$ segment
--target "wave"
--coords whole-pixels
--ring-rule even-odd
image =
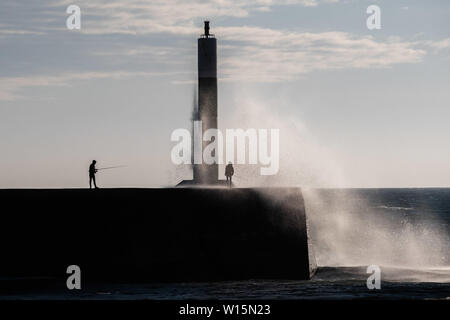
[[[387,266],[380,266],[382,281],[390,282],[413,283],[450,283],[450,266],[438,267],[426,267],[414,268]],[[355,280],[365,280],[370,274],[367,273],[367,266],[319,266],[318,270],[315,276],[317,280],[332,280],[336,281]]]
[[[374,208],[381,209],[393,210],[400,211],[407,211],[414,210],[414,208],[407,207],[403,207],[391,206],[381,205]]]

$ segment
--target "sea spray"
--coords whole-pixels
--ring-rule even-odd
[[[240,105],[224,122],[225,127],[232,125],[245,128],[259,126],[276,128],[280,129],[280,170],[278,175],[268,177],[260,176],[253,166],[237,166],[234,182],[238,186],[302,186],[307,213],[311,228],[311,237],[318,265],[327,266],[342,266],[346,265],[361,266],[373,264],[384,266],[392,266],[414,268],[444,267],[450,264],[448,228],[443,227],[439,217],[419,221],[406,214],[415,212],[411,206],[387,206],[382,202],[375,205],[371,203],[367,193],[358,193],[351,189],[346,190],[338,188],[349,184],[334,153],[314,137],[300,119],[293,119],[289,116],[278,113],[274,107],[269,107],[263,102],[244,95],[239,97]],[[415,215],[431,215],[425,207]],[[338,189],[333,190],[319,190],[318,187],[333,187]]]

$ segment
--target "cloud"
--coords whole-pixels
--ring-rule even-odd
[[[2,29],[4,30],[0,30],[0,36],[3,35],[41,35],[45,34],[43,32],[39,32],[26,30],[22,30],[6,29]]]
[[[428,45],[433,48],[438,49],[443,49],[450,48],[450,38],[447,38],[442,40],[436,41],[432,41],[428,42]]]
[[[385,68],[404,63],[418,63],[423,59],[427,52],[420,42],[407,42],[395,37],[384,41],[376,40],[371,36],[357,36],[344,32],[300,32],[243,26],[245,27],[225,27],[217,28],[216,33],[220,35],[219,62],[219,75],[221,80],[230,81],[276,82],[293,80],[308,73],[327,70],[374,68]],[[120,71],[98,72],[97,71],[64,73],[59,75],[0,78],[0,100],[14,100],[22,97],[17,93],[24,87],[39,86],[56,86],[67,85],[73,81],[110,78],[119,79],[124,77],[177,74],[179,78],[172,81],[172,83],[192,83],[192,70],[182,70],[174,67],[173,62],[181,59],[177,55],[186,56],[187,50],[174,50],[169,46],[143,45],[131,47],[121,45],[104,51],[92,51],[90,55],[99,56],[112,68],[117,62],[136,61],[136,57],[151,57],[152,62],[161,65],[167,64],[166,72],[132,72]],[[448,39],[435,43],[427,43],[428,46],[443,47],[448,46]],[[190,55],[196,55],[194,49]]]
[[[14,35],[12,36],[21,35],[43,35],[46,33],[32,30],[28,30],[21,28],[12,28],[7,24],[0,23],[0,36],[9,36]]]
[[[13,101],[23,97],[18,93],[25,87],[40,87],[50,86],[54,87],[61,86],[69,86],[75,81],[102,79],[111,79],[118,80],[131,77],[141,76],[145,77],[163,75],[168,73],[142,72],[113,71],[111,72],[81,72],[65,73],[53,75],[35,76],[11,77],[6,77],[0,78],[0,101]]]
[[[80,42],[81,46],[70,45],[71,55],[63,65],[73,65],[75,69],[70,72],[61,69],[57,75],[46,75],[45,65],[56,73],[54,61],[47,61],[43,54],[41,76],[31,76],[0,78],[0,100],[13,100],[21,97],[19,93],[22,88],[32,86],[51,86],[68,85],[70,81],[137,76],[144,74],[132,70],[141,70],[143,66],[151,71],[166,71],[166,73],[190,74],[172,81],[176,83],[191,83],[193,68],[187,68],[185,64],[195,62],[195,48],[186,46],[186,41],[179,42],[175,39],[186,39],[198,35],[202,18],[207,17],[211,19],[225,17],[245,18],[253,13],[268,11],[277,6],[299,5],[306,7],[313,7],[326,3],[338,2],[334,0],[215,0],[211,1],[187,0],[104,0],[94,1],[81,0],[76,3],[82,8],[82,36],[97,38],[102,40]],[[219,38],[219,73],[221,80],[264,82],[290,81],[312,72],[328,70],[379,68],[386,68],[405,63],[417,63],[423,60],[429,49],[439,50],[450,47],[450,38],[436,41],[410,41],[398,38],[377,39],[371,36],[352,34],[348,32],[306,32],[299,30],[287,30],[273,29],[256,26],[214,26],[213,32]],[[17,24],[4,28],[4,33],[17,34],[33,32],[41,34],[50,30],[66,30],[64,20],[67,15],[65,9],[73,0],[40,0],[36,6],[45,11],[44,24],[35,26],[35,31],[31,31],[24,18],[7,20]],[[174,40],[152,42],[152,37],[157,38],[162,34],[171,34]],[[133,34],[137,37],[103,37],[107,34]],[[78,59],[83,57],[83,66],[79,63],[71,63],[70,58]],[[61,52],[68,48],[66,42],[61,42]],[[26,9],[32,13],[37,11],[36,7]],[[56,19],[59,24],[46,24]],[[115,71],[126,68],[129,72]]]
[[[222,80],[265,82],[273,82],[293,80],[308,73],[325,70],[377,68],[385,68],[404,63],[419,63],[427,53],[427,48],[421,42],[404,40],[394,37],[383,40],[378,40],[371,36],[360,36],[345,32],[304,32],[288,30],[278,30],[259,27],[238,26],[234,27],[218,27],[214,29],[219,41],[219,75]],[[141,44],[131,48],[127,47],[120,47],[104,52],[95,52],[91,54],[108,56],[113,61],[136,60],[136,56],[144,57],[151,56],[154,63],[164,64],[173,69],[175,61],[179,62],[185,60],[193,61],[196,53],[192,48],[172,48],[168,46],[145,45]],[[176,79],[174,83],[192,83],[192,76],[187,79]]]
[[[201,19],[244,18],[254,13],[270,11],[273,7],[284,6],[293,6],[314,7],[324,3],[338,2],[338,0],[212,0],[208,1],[198,0],[153,0],[149,1],[139,0],[79,0],[75,2],[81,9],[81,33],[88,34],[150,34],[159,33],[198,34],[198,29],[196,22]],[[21,22],[31,23],[33,27],[46,32],[65,29],[65,24],[60,22],[65,20],[67,16],[65,9],[70,5],[74,4],[74,0],[42,0],[20,9],[15,5],[8,5],[15,11],[23,9]],[[11,27],[17,27],[19,22],[8,18]]]
[[[224,41],[231,42],[221,50],[225,50],[222,66],[222,75],[224,79],[259,81],[269,82],[291,80],[305,73],[322,70],[334,70],[348,68],[383,68],[402,63],[416,63],[422,60],[426,53],[426,49],[418,47],[417,42],[402,41],[396,38],[392,38],[385,41],[377,41],[371,36],[357,36],[344,32],[321,32],[317,33],[284,31],[254,27],[227,27],[225,28],[217,28],[217,32]]]
[[[416,63],[421,61],[427,52],[415,42],[402,41],[396,37],[383,41],[378,41],[370,36],[357,36],[343,32],[326,32],[318,33],[277,30],[255,27],[223,27],[217,29],[221,42],[219,50],[219,77],[223,80],[262,82],[272,82],[289,81],[311,72],[356,68],[384,68],[403,63]],[[187,51],[178,51],[166,46],[141,45],[132,48],[121,46],[111,50],[90,52],[94,56],[100,56],[106,61],[110,61],[111,67],[119,61],[135,61],[137,56],[151,56],[154,63],[167,64],[167,72],[110,71],[104,72],[91,71],[87,72],[65,72],[57,75],[12,77],[0,78],[0,100],[13,100],[21,98],[19,91],[25,87],[42,86],[65,86],[75,81],[99,79],[119,79],[127,77],[169,75],[177,74],[181,78],[175,79],[173,83],[192,83],[191,71],[173,69],[173,61],[177,60],[177,54],[185,55]],[[443,47],[449,42],[448,39],[435,44],[436,47]]]

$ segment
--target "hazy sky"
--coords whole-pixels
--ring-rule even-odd
[[[143,0],[36,0],[32,1],[2,0],[0,4],[0,188],[31,187],[86,187],[88,164],[95,158],[100,166],[128,165],[128,167],[101,173],[98,184],[105,187],[130,186],[147,187],[170,186],[189,176],[188,168],[175,167],[170,160],[170,133],[177,128],[189,128],[196,80],[196,39],[202,32],[203,20],[211,20],[211,31],[218,38],[219,70],[219,124],[222,129],[246,126],[279,127],[281,143],[280,177],[291,177],[281,182],[306,186],[395,187],[450,186],[450,2],[446,0],[371,0],[217,0],[213,1]],[[381,7],[381,30],[368,30],[366,9],[371,3]],[[81,9],[81,30],[68,30],[66,7],[76,3]],[[249,171],[242,167],[236,170],[236,180],[250,179]]]

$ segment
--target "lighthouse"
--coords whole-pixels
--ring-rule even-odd
[[[210,30],[209,21],[204,21],[204,33],[198,40],[198,118],[201,122],[203,134],[210,129],[217,130],[218,126],[218,106],[217,83],[217,41],[214,35],[210,34]],[[193,171],[193,179],[195,184],[210,185],[218,185],[218,166],[217,162],[210,164],[203,163],[201,164],[195,164]],[[202,150],[205,150],[206,146],[212,141],[202,141]]]

